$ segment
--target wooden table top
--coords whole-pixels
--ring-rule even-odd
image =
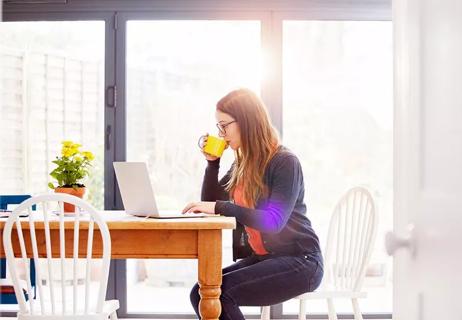
[[[216,229],[234,229],[236,225],[235,217],[226,217],[222,216],[210,217],[184,218],[176,218],[162,219],[139,217],[127,214],[123,211],[100,211],[101,215],[108,225],[110,230],[129,230],[133,229],[148,230],[157,229],[180,230],[199,230]],[[35,229],[44,229],[43,217],[41,212],[34,213]],[[50,229],[59,229],[59,216],[52,214],[49,218]],[[74,225],[74,218],[65,216],[65,229],[72,229]],[[80,227],[85,227],[88,223],[89,216],[84,213],[80,215]],[[29,217],[20,218],[22,228],[29,229]],[[3,228],[7,219],[3,217],[0,221],[0,229],[4,229]]]

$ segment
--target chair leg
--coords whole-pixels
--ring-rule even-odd
[[[261,320],[270,320],[270,306],[263,306],[261,309]]]
[[[117,312],[115,311],[111,313],[110,316],[110,320],[117,320],[118,319],[117,314]]]
[[[327,299],[328,309],[328,316],[329,320],[338,320],[334,305],[332,297]]]
[[[356,298],[352,298],[352,303],[354,314],[354,319],[357,320],[363,320],[362,314],[359,307],[358,299]]]
[[[300,303],[299,308],[299,320],[306,320],[306,300],[300,299],[299,302]]]

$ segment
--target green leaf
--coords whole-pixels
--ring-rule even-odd
[[[54,183],[49,182],[51,183],[48,183],[48,186],[49,188],[54,190],[55,188],[53,184]]]

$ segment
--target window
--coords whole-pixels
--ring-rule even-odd
[[[230,90],[244,86],[259,92],[261,54],[260,21],[127,21],[127,161],[147,161],[159,209],[180,211],[188,202],[200,200],[200,187],[206,162],[197,145],[199,137],[207,132],[217,135],[214,116],[216,102]],[[139,313],[168,313],[174,310],[181,313],[193,313],[189,300],[189,292],[197,278],[197,260],[151,260],[132,260],[127,262],[127,311]],[[231,232],[226,232],[223,238],[224,243],[223,266],[231,264]],[[227,171],[233,160],[233,154],[227,151],[220,168]],[[259,308],[247,308],[255,313],[259,313]]]
[[[49,175],[55,166],[51,162],[60,153],[62,140],[76,140],[96,155],[93,171],[88,182],[87,199],[98,208],[103,207],[103,137],[102,133],[103,117],[104,36],[104,22],[96,21],[74,21],[72,22],[2,22],[0,37],[0,59],[3,70],[0,74],[1,88],[0,112],[2,116],[0,122],[1,134],[0,179],[2,183],[0,190],[1,194],[43,193],[48,191],[47,183],[53,181]]]
[[[103,118],[104,44],[104,34],[105,24],[101,21],[64,21],[60,22],[3,22],[0,27],[0,127],[1,132],[0,147],[0,194],[36,194],[50,191],[46,185],[52,180],[49,174],[54,168],[52,161],[61,151],[61,140],[73,140],[82,144],[85,150],[91,150],[96,156],[89,180],[85,182],[87,186],[87,200],[98,208],[103,209],[103,136],[102,132]],[[85,268],[86,261],[80,259],[77,276],[83,280],[78,290],[84,290]],[[47,262],[40,258],[43,279],[38,279],[46,286],[50,285],[47,281]],[[92,276],[97,280],[99,269],[99,261],[92,265]],[[71,266],[63,276],[66,280],[74,279]],[[1,305],[1,311],[17,308],[11,305]],[[54,270],[59,270],[60,262],[54,262]],[[72,290],[72,282],[68,282],[67,290]]]
[[[328,220],[337,199],[350,186],[360,184],[370,188],[377,203],[380,217],[378,240],[365,285],[371,296],[361,307],[367,313],[391,312],[391,260],[381,254],[381,235],[392,226],[392,80],[390,2],[364,3],[360,1],[298,2],[272,4],[198,1],[194,0],[181,3],[132,1],[125,4],[108,4],[100,1],[39,4],[7,4],[3,6],[5,19],[18,21],[0,24],[0,165],[1,193],[33,193],[47,191],[51,161],[59,151],[61,139],[78,140],[97,155],[86,199],[99,208],[122,209],[115,192],[112,160],[147,161],[160,210],[180,210],[187,202],[199,199],[200,185],[205,167],[204,160],[197,148],[197,141],[203,133],[216,134],[214,113],[216,101],[233,88],[248,87],[259,93],[270,107],[274,122],[283,133],[283,140],[301,159],[306,178],[308,214],[324,245]],[[121,301],[120,317],[159,317],[175,312],[171,317],[190,317],[189,291],[196,278],[198,263],[194,260],[127,260],[127,292],[121,292],[114,282],[122,277],[124,261],[116,261],[116,276],[110,279],[109,294]],[[117,108],[104,107],[104,86],[117,86]],[[224,233],[223,267],[231,263],[231,236]],[[296,313],[294,301],[284,303],[283,315],[276,309],[276,318]],[[103,123],[114,129],[104,150]],[[228,149],[222,161],[223,172],[232,163],[233,157]],[[326,313],[325,304],[308,306],[312,313]],[[244,313],[258,318],[259,308],[245,307]],[[351,314],[351,308],[338,304],[338,311]],[[71,21],[83,18],[100,21]],[[122,133],[120,123],[126,124],[126,131]]]
[[[364,287],[369,296],[361,305],[363,312],[392,312],[391,264],[383,249],[384,232],[392,229],[393,158],[392,22],[352,21],[283,21],[283,63],[284,67],[283,116],[284,143],[298,155],[304,169],[308,215],[324,246],[326,241],[328,223],[336,202],[347,189],[357,185],[366,186],[374,198],[379,215],[379,225],[375,249],[366,276]],[[308,301],[307,311],[317,313],[326,313],[325,301]],[[336,306],[339,313],[351,313],[351,302],[339,300]],[[284,304],[284,313],[298,313],[298,304],[293,300]]]

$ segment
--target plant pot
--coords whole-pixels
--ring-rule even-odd
[[[53,190],[57,193],[64,193],[72,195],[80,198],[84,198],[83,197],[86,191],[86,187],[71,188],[73,187],[58,187]],[[75,212],[75,206],[72,204],[64,202],[64,212]]]

